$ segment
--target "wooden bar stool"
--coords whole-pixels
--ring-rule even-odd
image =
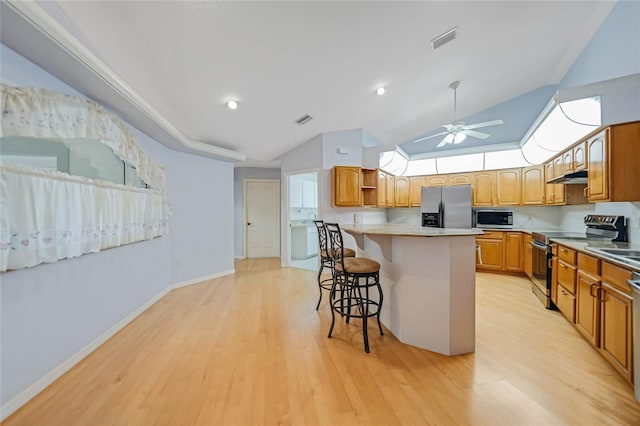
[[[381,308],[383,301],[383,294],[379,278],[380,264],[374,260],[360,257],[346,257],[342,255],[344,249],[342,236],[338,223],[325,223],[331,255],[333,253],[334,271],[334,280],[330,295],[330,301],[332,316],[332,321],[328,336],[331,337],[335,321],[335,313],[345,316],[347,324],[352,317],[362,319],[362,327],[365,352],[369,353],[367,318],[376,316],[380,333],[383,335],[380,319]],[[373,296],[377,293],[377,299],[372,298],[371,290],[375,288]],[[340,297],[337,296],[337,287],[340,287]]]
[[[334,280],[334,260],[330,253],[327,242],[327,235],[323,220],[313,220],[314,223],[317,229],[319,244],[319,260],[318,283],[320,295],[316,308],[318,311],[322,298],[322,294],[323,290],[331,291]],[[356,255],[355,251],[346,247],[343,252],[344,257],[355,257]],[[331,272],[331,278],[321,279],[321,276],[324,268],[328,268]]]

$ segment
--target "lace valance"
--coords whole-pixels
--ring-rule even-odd
[[[92,154],[97,153],[95,141],[99,141],[110,148],[116,156],[132,167],[149,188],[142,188],[74,175],[61,171],[30,167],[3,161],[0,167],[0,272],[34,266],[44,262],[52,262],[139,241],[150,239],[168,234],[168,219],[170,212],[166,188],[166,176],[164,168],[150,159],[139,146],[123,121],[94,102],[74,96],[63,95],[45,89],[15,88],[2,84],[2,122],[0,136],[35,138],[42,141],[62,141],[96,168],[106,167],[106,163]]]

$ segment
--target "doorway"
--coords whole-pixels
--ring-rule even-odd
[[[289,265],[292,267],[318,271],[318,239],[317,230],[313,222],[318,216],[318,171],[310,171],[288,175],[287,179],[288,197],[287,209],[289,232]]]
[[[280,181],[271,179],[244,179],[244,188],[245,212],[244,216],[245,240],[245,252],[247,258],[279,257],[280,253]]]

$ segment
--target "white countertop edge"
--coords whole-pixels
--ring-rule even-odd
[[[483,235],[483,230],[476,228],[467,229],[447,228],[438,228],[424,227],[417,225],[395,224],[345,224],[340,226],[342,230],[348,233],[355,234],[370,234],[400,236],[425,237],[440,237],[463,236],[468,236]]]

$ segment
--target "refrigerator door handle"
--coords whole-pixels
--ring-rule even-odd
[[[444,228],[444,205],[441,200],[439,203],[439,221],[438,225],[440,228]]]

